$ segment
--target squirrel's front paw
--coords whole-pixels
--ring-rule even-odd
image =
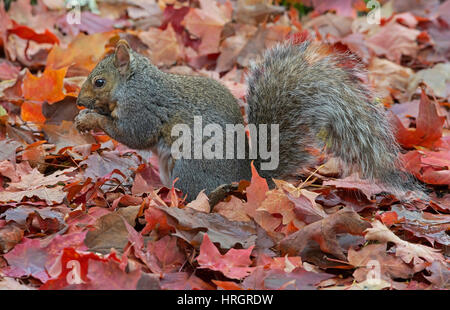
[[[98,129],[98,120],[100,116],[99,114],[93,111],[88,109],[84,109],[79,112],[75,119],[75,125],[78,131],[82,132],[86,132],[92,129]]]

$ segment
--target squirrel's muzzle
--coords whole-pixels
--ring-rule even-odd
[[[94,107],[94,102],[96,101],[89,98],[83,97],[81,93],[80,94],[77,99],[76,103],[78,106],[85,107],[91,109]]]

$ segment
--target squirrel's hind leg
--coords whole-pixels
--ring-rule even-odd
[[[235,160],[215,159],[207,160],[203,159],[199,160],[193,159],[179,159],[175,161],[171,176],[173,180],[178,179],[174,186],[181,190],[187,197],[187,201],[195,200],[198,194],[203,190],[208,195],[224,184],[230,184],[234,182],[238,182],[243,179],[250,179],[250,173],[243,173],[249,170],[250,165],[248,161],[242,160]]]

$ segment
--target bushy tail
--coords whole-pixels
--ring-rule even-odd
[[[344,163],[347,173],[357,170],[363,178],[375,179],[387,185],[397,194],[412,190],[421,190],[414,177],[402,171],[398,159],[399,149],[383,107],[375,103],[370,92],[359,78],[363,72],[353,57],[347,54],[332,54],[327,46],[307,42],[297,45],[289,43],[280,44],[266,52],[261,62],[252,65],[248,78],[249,89],[247,95],[249,124],[279,124],[279,165],[277,169],[260,171],[265,178],[284,178],[295,173],[299,167],[311,164],[314,157],[308,152],[308,146],[323,147],[330,153],[340,158]],[[258,159],[255,163],[258,168],[262,159]]]

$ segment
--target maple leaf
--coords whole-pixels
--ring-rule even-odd
[[[62,186],[46,187],[48,186],[52,186],[60,182],[64,182],[71,179],[65,174],[74,170],[76,168],[67,168],[69,169],[54,172],[54,173],[48,176],[44,176],[36,169],[34,169],[30,172],[21,176],[20,182],[10,182],[7,190],[0,192],[0,201],[6,202],[9,201],[20,201],[25,197],[30,197],[36,196],[46,201],[50,205],[54,203],[61,203],[66,195],[62,190]]]
[[[147,244],[147,255],[152,255],[156,258],[159,265],[161,269],[164,273],[174,272],[180,270],[183,265],[186,261],[186,256],[180,249],[177,244],[177,237],[166,236],[154,242],[150,241]]]
[[[8,177],[11,181],[12,182],[19,182],[20,180],[20,175],[23,173],[28,173],[31,171],[31,167],[28,163],[14,164],[10,161],[8,160],[4,160],[0,162],[0,174],[3,176]],[[14,148],[14,156],[15,154],[15,149],[16,145]],[[7,155],[10,156],[12,155]]]
[[[273,269],[280,269],[286,272],[292,272],[295,268],[302,267],[302,262],[301,257],[288,257],[287,255],[283,257],[274,257],[272,262],[270,264],[270,268]]]
[[[179,223],[173,224],[176,228],[176,235],[180,237],[195,246],[201,243],[205,229],[212,241],[220,244],[221,248],[228,249],[233,247],[238,243],[245,247],[249,247],[255,244],[256,238],[256,226],[254,222],[244,222],[230,221],[221,215],[216,213],[206,213],[194,210],[189,208],[181,209],[174,207],[171,208],[162,206],[155,206],[169,215]]]
[[[431,68],[418,71],[412,78],[409,82],[408,86],[407,93],[410,97],[413,95],[416,90],[418,85],[423,82],[429,87],[433,90],[433,95],[444,98],[449,99],[450,93],[447,89],[447,84],[450,83],[450,63],[440,63]]]
[[[231,20],[232,7],[230,2],[226,2],[224,5],[220,5],[215,2],[206,0],[200,0],[201,9],[191,8],[189,12],[185,17],[182,23],[189,32],[201,38],[201,43],[198,49],[201,55],[217,53],[219,49],[220,38],[222,30],[225,24]]]
[[[412,262],[416,265],[423,263],[422,258],[429,262],[432,262],[436,260],[444,261],[444,257],[438,250],[419,244],[415,244],[405,241],[401,239],[392,232],[384,225],[380,221],[375,221],[371,223],[373,228],[367,228],[365,236],[366,240],[377,240],[381,242],[392,242],[396,244],[396,256],[399,256],[406,263]]]
[[[246,187],[247,199],[247,203],[245,207],[248,216],[252,217],[256,222],[268,232],[272,232],[281,224],[282,220],[274,216],[265,210],[258,210],[258,209],[266,198],[266,195],[269,190],[266,179],[260,177],[252,161],[251,166],[252,176],[250,186]]]
[[[315,199],[319,194],[303,189],[301,189],[297,192],[292,192],[287,195],[290,201],[294,202],[294,207],[293,211],[297,218],[303,221],[308,224],[314,222],[323,218],[328,217],[321,205],[316,203]]]
[[[235,64],[240,53],[251,36],[258,30],[255,26],[244,25],[238,29],[236,35],[229,37],[223,40],[220,46],[220,54],[217,60],[217,64],[216,69],[217,72],[225,72],[230,70]]]
[[[87,233],[86,237],[84,242],[90,251],[94,251],[102,253],[109,253],[112,247],[121,252],[127,243],[128,241],[128,231],[122,219],[125,218],[129,224],[134,226],[135,220],[140,209],[140,206],[130,206],[128,207],[119,209],[117,212],[106,214],[99,218],[94,225],[95,228]]]
[[[211,212],[210,211],[210,207],[209,200],[208,196],[204,193],[204,190],[202,190],[197,196],[197,198],[186,205],[186,207],[191,208],[195,210],[207,213]]]
[[[401,145],[406,148],[410,148],[416,145],[420,145],[426,147],[431,147],[442,135],[443,128],[442,127],[446,118],[438,114],[435,104],[430,101],[425,93],[424,89],[422,89],[421,98],[419,106],[419,114],[416,121],[416,130],[410,130],[405,128],[398,118],[399,117],[394,116],[393,123],[396,129],[396,138]]]
[[[281,14],[285,11],[284,7],[280,6],[272,5],[272,3],[264,0],[237,0],[237,6],[235,12],[235,17],[238,22],[244,24],[256,24],[267,19],[271,15],[276,15]]]
[[[59,19],[55,24],[60,29],[66,34],[74,36],[82,32],[89,34],[100,33],[108,32],[113,30],[116,24],[123,24],[123,23],[91,13],[92,12],[82,11],[79,16],[79,21],[73,23],[69,23],[69,19],[67,15]]]
[[[357,175],[353,174],[345,178],[333,180],[325,181],[323,183],[324,186],[332,185],[338,188],[354,189],[358,190],[364,194],[369,200],[373,198],[373,196],[382,192],[393,192],[383,184],[376,184],[371,180],[363,179],[359,179]]]
[[[17,244],[21,241],[24,235],[24,230],[17,225],[13,224],[15,223],[11,223],[0,228],[0,252],[4,253],[9,251],[10,250]]]
[[[403,93],[407,88],[409,84],[409,79],[414,75],[414,71],[412,69],[405,67],[399,65],[386,59],[382,59],[377,57],[373,57],[369,65],[368,70],[368,74],[369,82],[374,85],[377,92],[377,96],[379,96],[383,98],[388,96],[394,91]]]
[[[21,243],[15,246],[13,250],[12,250],[3,256],[7,261],[9,266],[1,269],[4,274],[11,277],[16,277],[31,276],[45,283],[49,278],[49,277],[45,269],[45,264],[49,254],[41,247],[41,240],[35,239],[24,238]]]
[[[200,253],[197,260],[201,268],[206,268],[208,269],[222,272],[227,277],[233,279],[242,279],[249,275],[256,267],[248,267],[252,263],[250,256],[254,246],[252,246],[247,249],[238,250],[234,249],[230,249],[223,256],[211,241],[206,233],[204,234],[202,243],[200,247]]]
[[[86,144],[92,144],[96,142],[92,136],[88,135],[84,135],[79,132],[74,126],[73,122],[64,120],[59,125],[51,124],[46,124],[42,126],[43,130],[47,136],[49,143],[55,144],[56,148],[56,152],[59,152],[61,149],[72,146],[76,146]]]
[[[1,141],[0,142],[0,160],[3,160],[0,164],[1,165],[2,164],[4,160],[11,160],[11,162],[15,162],[16,152],[17,148],[22,144],[12,139],[6,139]]]
[[[420,31],[406,27],[400,24],[393,18],[391,21],[383,26],[373,35],[366,39],[366,44],[368,48],[374,51],[377,56],[385,55],[390,60],[400,64],[401,55],[406,55],[414,57],[417,53],[419,49],[416,39],[420,33]]]
[[[143,41],[148,47],[149,45],[148,54],[154,65],[158,66],[162,66],[164,65],[169,66],[176,63],[180,59],[183,57],[183,51],[177,39],[176,34],[171,24],[164,30],[159,29],[155,28],[151,28],[147,31],[138,33],[138,37]]]
[[[444,214],[435,214],[427,212],[410,211],[401,206],[392,206],[391,208],[394,213],[401,219],[400,224],[404,229],[410,231],[416,236],[425,238],[434,246],[435,242],[445,245],[450,245],[450,238],[446,232],[450,226],[450,215]]]
[[[123,271],[120,267],[118,262],[113,260],[107,260],[106,262],[94,260],[89,263],[87,276],[89,280],[88,284],[72,285],[76,287],[80,286],[81,289],[86,290],[136,290],[139,281],[141,277],[141,272],[140,268],[127,272]],[[69,285],[68,289],[71,289]]]
[[[8,221],[13,221],[22,227],[27,227],[27,229],[31,228],[26,226],[27,221],[30,217],[34,219],[35,218],[37,219],[37,223],[32,225],[38,227],[40,231],[59,231],[65,227],[66,225],[64,221],[64,214],[60,212],[56,209],[51,207],[39,208],[24,206],[20,206],[18,207],[9,209],[0,216],[4,217]]]
[[[38,43],[59,44],[59,39],[51,32],[50,32],[47,28],[43,34],[39,34],[37,33],[32,29],[26,26],[22,25],[20,25],[13,20],[12,21],[13,27],[9,29],[8,30],[8,35],[13,34],[14,34],[22,38],[22,39],[34,41]]]
[[[139,166],[140,162],[139,158],[133,154],[129,156],[120,156],[120,152],[116,151],[104,151],[100,153],[95,152],[88,156],[88,158],[80,163],[80,165],[85,165],[87,166],[83,176],[88,177],[95,179],[102,177],[110,173],[115,170],[119,170],[123,173],[122,177],[130,177],[134,172],[129,168]]]
[[[82,210],[78,209],[73,211],[69,213],[65,220],[69,226],[68,233],[74,233],[84,229],[87,227],[90,227],[101,217],[112,212],[112,211],[106,208],[100,207],[92,207],[87,210]]]
[[[286,225],[295,219],[294,204],[288,196],[281,190],[275,190],[267,192],[266,199],[262,202],[260,207],[255,211],[266,211],[272,214],[280,214],[282,217],[282,224]]]
[[[289,290],[295,289],[300,290],[313,290],[317,289],[317,285],[322,281],[333,277],[333,275],[325,273],[318,273],[306,270],[302,268],[296,268],[289,272],[279,269],[267,269],[259,265],[250,276],[246,277],[242,283],[242,287],[246,289],[251,289],[262,290],[271,289],[280,290],[284,289]]]
[[[6,60],[0,62],[0,80],[5,80],[16,79],[18,76],[21,68],[16,66],[10,62]]]
[[[368,273],[372,270],[372,266],[369,266],[372,261],[376,261],[380,269],[380,273],[381,279],[388,281],[392,279],[399,278],[408,279],[412,277],[414,273],[412,269],[398,257],[393,256],[386,254],[386,244],[371,244],[366,246],[359,251],[350,248],[348,254],[348,262],[357,268],[357,269],[354,273],[355,280],[359,282],[365,281],[368,277]]]
[[[437,287],[440,288],[444,288],[448,289],[450,286],[450,271],[447,265],[447,264],[444,263],[440,261],[435,261],[426,269],[432,274],[429,276],[425,276],[425,278]]]
[[[241,200],[235,196],[231,196],[228,202],[223,201],[214,206],[213,212],[220,214],[232,221],[250,221],[251,219],[247,215],[245,211],[245,203]]]
[[[161,283],[161,288],[167,290],[211,290],[215,288],[212,286],[193,274],[191,274],[184,272],[177,272],[175,273],[167,273],[162,276]]]
[[[144,212],[144,216],[146,221],[146,226],[142,229],[142,234],[145,235],[152,231],[152,230],[157,229],[158,233],[163,236],[171,232],[175,232],[175,228],[170,225],[167,219],[168,215],[163,211],[153,206],[149,206]]]
[[[360,219],[359,215],[352,210],[347,210],[343,209],[319,221],[310,224],[298,231],[286,237],[279,243],[279,247],[282,252],[293,255],[300,254],[307,245],[310,239],[317,242],[323,252],[329,253],[334,255],[340,259],[344,260],[346,259],[342,249],[338,242],[336,235],[340,233],[348,233],[356,235],[360,235],[370,224]]]
[[[182,23],[187,13],[188,14],[190,10],[191,9],[187,6],[183,6],[176,9],[174,5],[167,5],[163,13],[163,21],[160,27],[162,29],[166,29],[166,28],[170,23],[174,29],[177,33],[182,33],[184,30]]]
[[[64,82],[64,78],[67,71],[67,67],[63,67],[60,69],[55,70],[47,67],[39,78],[33,75],[27,70],[23,83],[22,89],[24,98],[31,101],[46,101],[50,104],[64,99],[65,95],[63,91]]]
[[[70,247],[66,247],[62,252],[54,264],[47,270],[51,277],[44,285],[40,287],[41,290],[56,289],[100,289],[104,288],[115,289],[135,289],[140,276],[140,269],[137,269],[127,274],[119,267],[120,261],[114,253],[103,257],[93,253],[78,251]],[[116,282],[114,283],[106,283],[108,282]]]
[[[117,31],[111,31],[109,32],[99,33],[91,35],[87,35],[80,33],[73,41],[69,43],[68,47],[65,49],[55,45],[49,53],[47,59],[47,64],[46,68],[57,70],[68,66],[68,76],[81,75],[87,75],[94,68],[97,63],[105,54],[105,45],[117,35]],[[89,45],[89,49],[85,48]]]
[[[305,23],[304,27],[308,29],[313,29],[322,36],[325,37],[342,38],[352,33],[352,20],[344,16],[330,13],[326,13],[328,14],[318,16]]]

